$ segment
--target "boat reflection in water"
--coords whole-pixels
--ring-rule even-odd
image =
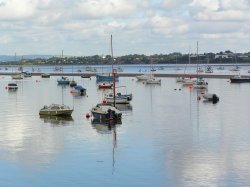
[[[44,122],[45,123],[49,123],[53,125],[71,125],[74,120],[73,120],[72,116],[52,116],[44,115],[40,115],[40,120],[41,118]]]
[[[132,111],[133,109],[132,105],[130,104],[117,104],[115,105],[118,110],[123,111]]]
[[[117,126],[122,124],[122,121],[121,120],[115,121],[109,121],[96,119],[92,119],[91,122],[92,127],[99,133],[104,134],[110,134],[112,133],[112,129],[116,128]]]

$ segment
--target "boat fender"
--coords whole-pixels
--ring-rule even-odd
[[[215,94],[213,94],[212,99],[213,104],[215,104],[219,101],[219,97]]]
[[[88,112],[86,115],[87,120],[90,116],[90,114]]]

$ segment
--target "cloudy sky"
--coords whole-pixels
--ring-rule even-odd
[[[139,54],[155,54],[177,52],[188,53],[189,48],[191,52],[196,52],[196,41],[199,41],[199,52],[213,52],[229,50],[240,52],[245,52],[250,51],[250,0],[0,0],[0,54],[4,54],[11,55],[15,53],[20,55],[31,54],[42,54],[55,55],[60,54],[63,48],[65,54],[70,55],[85,56],[97,54],[110,54],[110,35],[113,34],[114,55]]]

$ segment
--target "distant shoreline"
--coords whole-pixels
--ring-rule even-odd
[[[197,74],[182,74],[180,73],[176,74],[170,73],[172,74],[164,73],[157,73],[153,75],[156,77],[174,78],[179,77],[189,77],[196,78],[197,76]],[[199,77],[217,79],[229,79],[233,77],[235,75],[228,75],[210,74],[199,74]],[[88,75],[92,77],[96,76],[96,73],[73,73],[75,74],[69,73],[50,73],[50,76],[77,76]],[[144,73],[119,73],[117,74],[121,77],[135,77],[139,75],[141,75]],[[7,76],[16,75],[16,73],[0,73],[0,76]],[[34,76],[42,76],[40,75],[44,73],[31,73],[33,77]],[[242,77],[250,78],[250,75],[242,75]]]

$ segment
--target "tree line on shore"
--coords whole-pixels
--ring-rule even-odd
[[[184,64],[188,63],[192,64],[201,63],[205,64],[208,63],[214,64],[231,63],[250,63],[250,52],[246,53],[233,53],[230,51],[224,51],[226,52],[214,53],[207,53],[196,55],[198,54],[183,54],[178,52],[167,54],[157,54],[151,55],[135,54],[127,55],[116,57],[112,59],[111,55],[107,55],[79,56],[54,57],[47,58],[23,59],[13,61],[5,62],[1,62],[2,65],[70,65],[74,64],[85,65],[100,65],[104,64],[105,65],[114,63],[115,64]]]

